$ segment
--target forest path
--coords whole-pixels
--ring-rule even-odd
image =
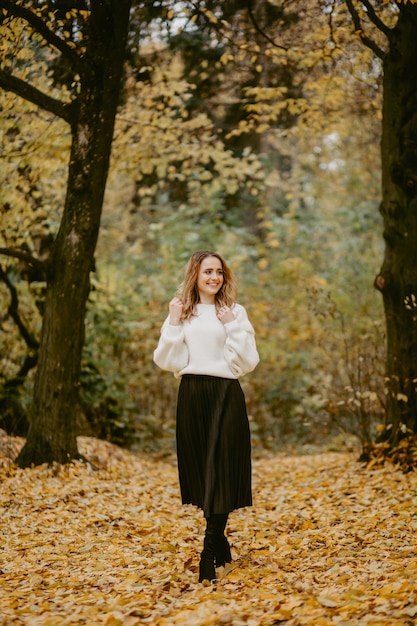
[[[0,553],[0,626],[58,626],[75,625],[136,626],[147,624],[162,626],[177,625],[268,626],[272,624],[334,626],[415,625],[417,616],[417,473],[404,474],[390,465],[380,468],[364,468],[352,454],[335,453],[255,459],[253,463],[254,507],[232,512],[227,529],[234,559],[232,565],[218,569],[218,583],[208,586],[198,584],[198,562],[204,528],[202,513],[193,507],[180,505],[175,457],[163,460],[132,454],[104,441],[80,437],[79,450],[95,464],[96,468],[78,462],[72,465],[19,470],[9,463],[22,442],[2,436],[0,448],[0,511],[2,527]]]

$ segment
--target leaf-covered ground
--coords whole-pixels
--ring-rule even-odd
[[[180,506],[175,459],[159,460],[133,455],[107,443],[80,437],[80,449],[96,467],[79,463],[70,466],[44,467],[23,471],[12,468],[10,460],[22,442],[2,437],[0,462],[1,526],[0,563],[0,626],[52,626],[79,625],[134,626],[144,624],[167,626],[179,624],[208,626],[327,625],[351,626],[374,625],[409,625],[417,623],[417,474],[404,474],[390,466],[366,469],[356,462],[356,455],[333,453],[254,460],[253,471],[255,506],[232,514],[227,528],[235,563],[218,571],[218,581],[213,587],[197,583],[197,570],[204,526],[202,515],[196,508]]]

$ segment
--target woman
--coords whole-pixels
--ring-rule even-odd
[[[160,368],[173,372],[181,381],[178,394],[177,415],[177,452],[180,487],[183,504],[194,504],[203,510],[206,521],[206,532],[200,562],[199,582],[215,580],[215,568],[232,561],[229,543],[224,534],[228,516],[232,510],[252,504],[250,435],[245,400],[238,378],[256,367],[259,361],[254,332],[243,306],[236,303],[237,290],[234,276],[226,263],[218,253],[197,250],[191,257],[186,268],[184,280],[176,295],[169,304],[169,315],[162,327],[158,346],[154,353],[154,361]]]

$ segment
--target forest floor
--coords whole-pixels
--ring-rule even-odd
[[[329,453],[254,459],[253,468],[254,506],[231,513],[227,531],[234,558],[232,565],[217,570],[218,582],[207,586],[198,583],[198,562],[204,528],[203,514],[193,507],[180,505],[175,459],[139,456],[102,441],[80,437],[79,449],[93,463],[18,470],[10,463],[23,441],[4,436],[0,437],[0,504],[1,526],[0,559],[0,626],[30,626],[103,625],[107,626],[170,625],[268,626],[273,624],[334,626],[409,625],[417,623],[417,473],[403,473],[391,465],[369,468],[358,463],[355,453]]]

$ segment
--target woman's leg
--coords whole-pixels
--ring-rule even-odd
[[[220,567],[232,561],[230,546],[224,533],[228,518],[228,514],[216,514],[212,516],[213,522],[213,527],[216,538],[215,561],[215,566]]]
[[[228,517],[228,514],[214,514],[206,518],[206,531],[204,541],[204,546],[200,560],[200,569],[199,582],[206,580],[211,581],[215,579],[215,567],[224,566],[226,562],[231,562],[231,558],[230,547],[224,533]]]

